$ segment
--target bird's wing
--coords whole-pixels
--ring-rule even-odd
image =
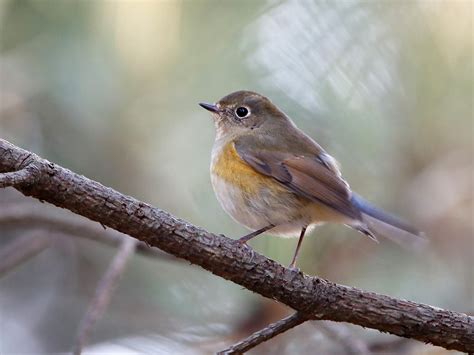
[[[246,140],[242,140],[236,139],[234,143],[235,148],[240,157],[255,170],[260,173],[273,178],[295,193],[318,203],[321,203],[353,219],[361,219],[360,211],[351,203],[351,192],[348,185],[341,177],[334,159],[333,159],[323,151],[316,155],[311,154],[305,155],[297,155],[289,152],[273,151],[256,148]]]

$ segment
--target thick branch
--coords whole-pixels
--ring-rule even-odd
[[[0,139],[0,173],[19,170],[25,157],[29,157],[39,172],[36,182],[25,182],[15,187],[22,193],[67,209],[143,241],[178,257],[185,259],[263,296],[277,300],[300,312],[309,318],[348,322],[359,325],[461,351],[474,351],[474,318],[461,313],[453,312],[409,301],[401,300],[378,294],[336,284],[317,277],[312,277],[287,268],[224,236],[213,234],[179,219],[159,209],[139,201],[38,157],[5,141]]]

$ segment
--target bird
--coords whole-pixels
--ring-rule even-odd
[[[245,244],[253,238],[263,233],[286,237],[299,237],[289,268],[295,268],[300,249],[305,235],[316,226],[326,223],[339,223],[350,227],[376,241],[378,236],[386,237],[398,243],[415,247],[424,239],[424,234],[403,220],[382,210],[352,191],[348,183],[343,179],[338,162],[310,137],[300,130],[290,118],[266,97],[255,92],[243,90],[228,94],[215,103],[198,103],[202,107],[212,113],[216,134],[211,156],[210,172],[212,186],[221,207],[237,222],[252,231],[238,239],[240,244]]]

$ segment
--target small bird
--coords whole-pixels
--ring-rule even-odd
[[[212,113],[216,131],[216,136],[212,151],[210,172],[213,189],[221,206],[232,218],[252,231],[238,240],[243,244],[258,235],[268,231],[271,235],[286,236],[300,236],[290,267],[295,268],[298,255],[304,237],[310,228],[326,222],[341,223],[353,228],[376,241],[376,236],[383,236],[403,244],[409,243],[414,246],[422,239],[422,234],[410,225],[374,206],[352,191],[346,181],[342,178],[338,163],[316,142],[296,127],[292,120],[266,97],[252,91],[237,91],[224,97],[214,104],[200,103],[199,105]]]

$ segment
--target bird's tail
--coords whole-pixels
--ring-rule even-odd
[[[362,219],[369,231],[377,236],[383,236],[404,247],[407,247],[411,249],[419,249],[426,245],[427,240],[424,234],[409,224],[373,205],[358,195],[353,192],[351,200],[354,206],[358,208],[362,215]]]

